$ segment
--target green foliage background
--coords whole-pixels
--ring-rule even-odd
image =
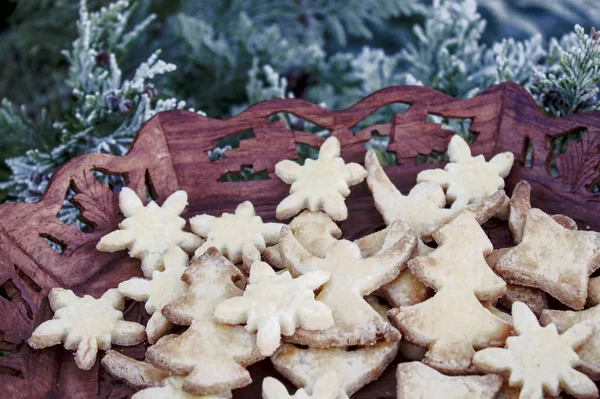
[[[1,21],[0,42],[4,68],[0,68],[0,98],[4,99],[0,108],[0,199],[33,201],[39,198],[56,167],[77,154],[94,151],[123,154],[142,123],[158,111],[175,108],[192,108],[217,118],[232,116],[252,103],[271,97],[299,97],[337,109],[346,107],[375,90],[395,84],[423,84],[456,97],[469,97],[497,83],[511,79],[527,87],[546,113],[555,116],[598,109],[600,38],[591,30],[593,22],[600,20],[600,8],[595,0],[275,0],[131,1],[11,0],[12,11]],[[288,124],[320,134],[328,134],[289,116],[279,116]],[[369,123],[390,120],[392,109],[372,117]],[[467,124],[453,121],[453,128],[466,136]],[[62,219],[72,223],[75,213],[66,209]],[[386,142],[382,139],[371,142],[375,148],[384,149]],[[228,147],[223,143],[224,148],[210,155],[218,159]],[[252,171],[246,171],[241,178],[256,178]],[[304,148],[302,156],[312,156]]]

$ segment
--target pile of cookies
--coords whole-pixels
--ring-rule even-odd
[[[321,146],[318,160],[307,159],[303,166],[288,160],[276,164],[275,173],[292,188],[276,209],[279,220],[292,219],[289,224],[264,223],[248,200],[240,204],[233,214],[193,216],[189,221],[192,232],[185,232],[186,221],[180,216],[188,202],[185,191],[174,192],[161,206],[151,201],[146,207],[133,191],[125,187],[118,196],[124,219],[117,230],[103,237],[97,245],[99,251],[128,250],[131,257],[139,258],[145,278],[131,278],[98,298],[77,296],[70,290],[55,288],[48,295],[54,318],[39,325],[28,341],[33,348],[40,349],[61,343],[75,354],[76,365],[87,370],[95,364],[98,350],[108,350],[101,363],[111,374],[139,390],[133,398],[232,398],[232,390],[242,389],[253,381],[246,367],[268,357],[279,373],[299,388],[292,396],[278,379],[266,378],[262,383],[264,399],[345,399],[381,375],[400,353],[409,361],[397,364],[397,398],[553,398],[563,391],[579,399],[599,397],[594,380],[600,379],[600,280],[589,277],[600,265],[600,233],[577,230],[576,222],[564,215],[550,215],[531,207],[529,183],[520,181],[509,199],[502,190],[513,163],[512,153],[500,153],[487,162],[483,156],[472,156],[467,142],[455,135],[448,147],[450,162],[443,168],[419,173],[416,186],[405,196],[389,180],[373,151],[366,153],[365,166],[342,161],[339,141],[332,136]],[[345,201],[352,186],[366,180],[387,228],[354,241],[344,240],[337,223],[348,217]],[[492,217],[507,219],[516,246],[496,250],[480,225]],[[123,320],[124,298],[142,301],[151,316],[146,326]],[[111,345],[136,345],[147,339],[150,345],[142,362],[110,349]],[[563,305],[566,310],[549,310],[548,295]],[[174,325],[189,326],[180,334],[170,334]]]

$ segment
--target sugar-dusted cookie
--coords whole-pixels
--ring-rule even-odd
[[[586,343],[594,334],[596,322],[587,321],[575,324],[560,336],[554,324],[550,324],[545,327],[541,328],[535,316],[525,304],[516,301],[512,308],[512,315],[517,336],[508,338],[506,342],[506,349],[498,348],[490,348],[482,350],[476,353],[473,359],[475,366],[482,371],[506,374],[510,375],[509,386],[521,388],[520,399],[542,399],[544,394],[555,396],[559,394],[562,389],[574,397],[582,399],[598,397],[598,391],[593,381],[584,374],[574,369],[583,363],[574,350]]]
[[[193,232],[207,240],[195,253],[196,258],[203,254],[209,247],[215,247],[228,259],[234,263],[242,262],[247,271],[253,262],[261,259],[261,255],[265,250],[267,245],[272,245],[277,243],[282,224],[276,223],[263,223],[261,217],[256,215],[253,204],[249,201],[245,201],[237,206],[234,214],[223,213],[220,218],[205,214],[195,216],[189,220]]]
[[[243,276],[239,270],[212,246],[190,266],[183,275],[183,279],[190,284],[188,293],[163,308],[163,313],[172,323],[191,326],[182,335],[166,335],[147,350],[146,357],[153,365],[175,375],[184,376],[182,389],[186,392],[198,395],[225,392],[248,385],[252,381],[249,373],[244,367],[263,359],[256,345],[256,336],[248,332],[244,327],[219,324],[213,317],[216,306],[229,298],[242,295],[242,291],[233,283],[243,281]]]
[[[406,306],[412,305],[423,301],[432,295],[432,290],[420,282],[408,269],[404,269],[400,273],[397,278],[379,288],[374,294],[383,298],[391,305],[395,307]],[[363,258],[373,256],[381,251],[385,251],[396,242],[400,240],[409,230],[409,226],[405,223],[398,222],[381,230],[354,241],[359,248]],[[415,252],[414,256],[424,256],[434,250],[425,244],[418,238],[417,250]]]
[[[489,239],[471,212],[465,210],[448,223],[432,234],[438,244],[437,248],[426,256],[415,258],[409,262],[409,267],[412,273],[426,285],[439,291],[445,288],[455,288],[474,292],[477,298],[482,301],[496,299],[504,295],[506,291],[506,283],[491,270],[484,257],[492,252],[493,246]]]
[[[430,366],[448,374],[461,374],[472,371],[472,358],[476,350],[490,346],[502,346],[512,330],[511,326],[491,313],[481,304],[472,291],[459,289],[455,287],[441,290],[431,298],[416,305],[393,309],[388,312],[388,316],[393,325],[399,328],[405,338],[421,346],[427,346],[428,350],[423,361]]]
[[[330,280],[324,285],[317,299],[327,305],[332,311],[335,324],[326,330],[316,331],[297,330],[295,334],[286,338],[287,341],[319,347],[373,344],[382,337],[394,342],[400,339],[399,332],[374,311],[363,298],[385,284],[396,278],[416,249],[416,238],[412,231],[386,251],[370,258],[362,259],[359,248],[350,241],[340,240],[328,249],[326,256],[322,259],[309,254],[296,240],[288,226],[282,229],[280,241],[281,251],[285,264],[294,275],[301,275],[317,270],[325,270],[331,274]]]
[[[438,184],[427,182],[417,184],[405,197],[393,184],[381,166],[374,151],[368,150],[365,159],[365,166],[368,172],[367,181],[369,188],[372,192],[375,205],[387,225],[397,220],[405,222],[423,241],[428,242],[432,240],[431,234],[441,226],[450,220],[461,210],[457,207],[450,209],[445,208],[446,201],[444,191]],[[499,191],[470,205],[469,208],[480,224],[492,217],[501,209],[505,199],[505,192]]]
[[[132,278],[119,284],[118,289],[124,296],[139,301],[146,302],[145,309],[151,316],[146,326],[146,333],[149,341],[152,345],[161,337],[168,333],[171,329],[172,325],[161,313],[164,306],[186,293],[188,286],[181,278],[187,267],[189,262],[188,255],[177,246],[173,246],[164,254],[164,271],[154,271],[151,280],[147,280],[142,278]]]
[[[417,183],[430,182],[441,185],[446,191],[446,197],[453,209],[464,209],[467,205],[481,200],[504,188],[504,178],[508,176],[514,160],[514,155],[510,152],[506,152],[495,155],[488,163],[482,155],[473,157],[467,142],[456,134],[450,141],[448,148],[448,154],[450,161],[443,169],[433,169],[420,172],[417,176]]]
[[[327,249],[337,241],[343,232],[338,226],[328,215],[320,211],[316,212],[305,210],[293,219],[289,225],[294,235],[300,244],[311,254],[318,257],[324,257]],[[267,248],[263,255],[264,260],[274,267],[281,269],[285,267],[281,258],[279,245],[277,244]]]
[[[345,164],[340,155],[340,141],[332,135],[321,145],[318,160],[306,159],[304,165],[288,160],[283,160],[275,165],[275,174],[286,183],[291,184],[290,193],[277,207],[276,214],[278,219],[287,219],[294,216],[304,209],[308,209],[312,211],[323,211],[336,221],[346,220],[347,216],[347,210],[344,200],[350,193],[349,187],[362,182],[366,176],[366,171],[362,166],[356,163]]]
[[[326,349],[315,348],[301,349],[291,344],[285,344],[280,347],[271,358],[276,370],[299,388],[303,388],[309,392],[314,392],[317,384],[329,372],[334,372],[337,377],[338,394],[337,399],[347,399],[357,391],[370,382],[376,380],[381,375],[396,356],[398,349],[398,342],[381,341],[374,345],[362,347],[351,351],[343,347],[330,348]]]
[[[321,270],[309,272],[297,278],[293,279],[288,271],[278,275],[266,262],[256,261],[251,268],[249,282],[243,295],[230,298],[218,305],[215,311],[215,317],[218,322],[228,324],[246,324],[246,329],[251,332],[257,332],[257,346],[263,356],[271,356],[280,345],[280,338],[282,334],[288,336],[293,334],[298,327],[307,330],[322,330],[331,327],[334,323],[331,310],[322,302],[315,300],[314,291],[328,281],[330,276],[329,272]]]
[[[575,349],[581,361],[580,369],[594,380],[600,380],[600,305],[594,306],[596,307],[581,311],[544,310],[540,318],[540,324],[545,326],[551,323],[555,325],[559,333],[563,333],[575,325],[584,321],[591,321],[597,326],[594,334],[589,341],[579,348]]]
[[[411,399],[415,398],[424,399],[494,399],[502,386],[503,380],[501,376],[496,375],[472,376],[446,376],[420,362],[400,363],[397,368],[397,399]]]
[[[55,313],[53,318],[39,325],[33,332],[27,343],[34,349],[40,349],[63,343],[67,350],[76,350],[75,361],[78,367],[88,371],[95,363],[98,350],[107,350],[114,344],[126,346],[135,345],[143,341],[145,336],[143,325],[123,320],[124,299],[117,289],[109,289],[99,300],[90,296],[78,297],[70,290],[59,288],[53,288],[48,295],[51,308]]]
[[[506,292],[504,296],[499,299],[500,303],[509,309],[511,308],[513,303],[518,301],[524,303],[529,306],[532,311],[538,316],[540,315],[543,310],[548,308],[548,303],[546,295],[543,291],[536,288],[512,284],[506,284]],[[502,256],[504,256],[511,248],[494,249],[490,254],[486,256],[486,261],[491,268],[494,269],[496,264]]]
[[[107,371],[114,377],[124,381],[129,385],[141,391],[133,395],[131,399],[227,399],[231,398],[231,392],[225,392],[213,395],[194,395],[183,391],[182,388],[184,378],[177,376],[170,376],[162,370],[156,368],[148,363],[125,356],[115,351],[109,351],[102,360],[102,364]]]
[[[153,200],[146,207],[132,189],[124,187],[119,194],[119,206],[125,218],[119,225],[119,230],[114,231],[101,238],[96,247],[99,251],[112,252],[128,249],[130,257],[139,258],[142,262],[142,268],[145,277],[150,278],[154,270],[163,270],[163,258],[166,251],[173,245],[177,245],[188,253],[192,253],[202,244],[202,240],[194,234],[182,230],[187,222],[179,216],[187,204],[187,193],[180,190],[170,195],[160,207]]]
[[[510,250],[496,263],[495,271],[509,283],[539,288],[573,309],[583,309],[587,298],[589,277],[600,265],[600,233],[584,231],[573,231],[565,228],[544,212],[534,208],[529,211],[526,219],[522,241],[515,247]]]
[[[588,285],[588,296],[587,301],[588,305],[593,306],[600,304],[600,277],[590,278]]]
[[[326,373],[317,380],[312,391],[312,395],[308,393],[301,387],[294,395],[290,395],[284,385],[274,378],[268,377],[263,380],[262,389],[262,395],[263,399],[337,399],[340,391],[339,379],[337,373],[332,371]]]
[[[532,208],[530,199],[531,195],[531,186],[527,181],[521,180],[514,188],[510,201],[509,228],[513,236],[513,240],[517,245],[521,242],[525,226],[526,219],[529,212]],[[558,223],[569,230],[577,230],[577,225],[575,221],[567,216],[558,214],[550,216]]]

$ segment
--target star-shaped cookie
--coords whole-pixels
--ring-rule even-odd
[[[293,334],[298,327],[307,330],[320,330],[330,328],[334,323],[331,310],[323,303],[315,300],[314,291],[328,281],[330,276],[328,272],[320,270],[309,272],[293,280],[288,271],[278,274],[266,263],[257,260],[251,267],[249,282],[242,296],[233,297],[218,305],[215,311],[215,317],[218,322],[228,324],[246,324],[246,329],[251,332],[257,332],[257,346],[263,356],[270,356],[280,346],[280,338],[282,334],[288,336]]]
[[[312,395],[308,394],[303,388],[299,389],[294,395],[290,395],[284,385],[274,378],[268,377],[263,380],[262,391],[263,399],[338,399],[338,396],[340,389],[337,373],[333,372],[328,372],[320,378],[317,381],[314,385]]]
[[[594,333],[596,323],[589,321],[578,323],[559,336],[555,324],[550,324],[545,327],[541,328],[535,316],[527,306],[520,302],[515,302],[512,308],[512,314],[515,330],[518,335],[507,339],[506,344],[506,349],[498,348],[490,348],[482,350],[476,353],[473,359],[475,366],[484,372],[505,373],[510,375],[509,386],[521,388],[520,399],[542,399],[544,395],[557,396],[562,389],[574,397],[582,399],[598,397],[597,385],[584,374],[574,369],[583,363],[574,350],[586,343]]]
[[[418,184],[405,196],[396,188],[385,173],[379,162],[376,153],[370,149],[365,156],[365,166],[368,172],[367,183],[373,195],[375,205],[387,225],[397,220],[407,223],[412,230],[416,232],[419,238],[426,242],[431,241],[433,232],[453,218],[462,208],[454,207],[450,209],[445,208],[446,203],[444,191],[439,184],[424,182]],[[483,223],[496,214],[500,210],[505,199],[505,195],[502,191],[498,191],[476,203],[471,204],[469,208],[476,216],[478,223]]]
[[[173,246],[164,254],[164,271],[154,271],[151,280],[147,280],[142,278],[132,278],[119,284],[118,289],[124,296],[139,301],[146,302],[145,309],[151,316],[146,326],[146,332],[149,343],[154,344],[161,337],[168,333],[171,329],[172,325],[162,314],[163,307],[172,301],[185,294],[188,288],[188,284],[181,279],[188,265],[189,261],[188,255],[177,246]]]
[[[347,210],[344,200],[350,193],[349,187],[362,182],[366,176],[366,171],[362,166],[356,163],[345,164],[344,160],[340,157],[340,143],[338,139],[332,136],[325,141],[320,148],[318,159],[306,159],[303,166],[289,160],[283,160],[275,165],[275,174],[287,184],[291,184],[290,193],[277,207],[276,215],[279,220],[287,219],[297,214],[304,209],[308,209],[312,211],[323,211],[336,221],[346,220],[347,216]]]
[[[242,295],[242,290],[234,283],[243,281],[243,276],[239,270],[212,246],[206,252],[190,265],[184,274],[183,279],[190,284],[189,292],[163,308],[163,313],[171,323],[191,326],[182,335],[166,335],[147,350],[146,357],[153,365],[175,375],[185,376],[182,387],[183,391],[197,395],[225,392],[248,385],[252,380],[249,373],[244,367],[263,359],[256,345],[256,335],[249,333],[244,327],[219,324],[214,318],[214,312],[217,305],[230,298]]]
[[[538,288],[546,292],[573,309],[583,309],[587,299],[589,277],[600,265],[600,233],[584,231],[573,231],[565,228],[541,210],[534,208],[528,212],[522,240],[518,245],[509,251],[496,263],[495,271],[508,282],[515,284]]]
[[[596,324],[596,331],[589,341],[576,350],[582,362],[580,368],[582,371],[595,380],[600,379],[600,304],[595,307],[581,311],[544,310],[540,318],[540,324],[544,326],[553,323],[561,334],[578,323],[588,320]]]
[[[179,190],[170,195],[160,207],[153,200],[146,207],[132,189],[124,187],[119,194],[119,206],[125,218],[119,225],[119,230],[114,231],[101,238],[96,247],[99,251],[112,252],[128,249],[130,257],[139,258],[142,262],[142,269],[146,278],[151,278],[153,270],[163,270],[163,260],[165,252],[173,245],[177,245],[190,254],[202,244],[202,240],[194,234],[183,231],[186,221],[179,216],[187,204],[187,192]]]
[[[114,344],[126,346],[135,345],[143,341],[145,336],[143,325],[123,320],[124,299],[117,289],[110,289],[98,300],[90,296],[78,297],[70,290],[59,288],[53,288],[48,295],[51,308],[55,313],[53,318],[39,325],[33,332],[27,343],[34,349],[40,349],[63,343],[67,350],[76,350],[75,361],[79,369],[90,370],[95,363],[98,350],[107,350]]]
[[[201,395],[194,395],[183,391],[182,388],[184,378],[177,376],[170,376],[162,370],[156,368],[148,363],[125,356],[115,351],[109,351],[102,360],[102,364],[107,371],[114,377],[124,381],[139,391],[132,396],[132,399],[231,399],[231,392],[225,392],[217,394]]]
[[[400,363],[397,368],[397,399],[411,399],[415,398],[424,399],[494,399],[502,386],[503,380],[501,376],[496,375],[474,376],[446,376],[420,362]]]
[[[285,264],[294,275],[301,275],[318,270],[328,271],[332,275],[316,298],[331,308],[335,324],[326,330],[316,331],[297,330],[295,334],[286,338],[287,341],[319,347],[358,345],[370,345],[382,338],[392,341],[400,340],[399,332],[390,325],[370,307],[363,297],[396,278],[416,249],[416,238],[412,231],[386,251],[370,258],[362,259],[359,248],[352,241],[340,240],[328,249],[326,256],[322,259],[309,254],[296,240],[288,226],[283,227],[280,240],[281,252]]]
[[[261,260],[261,255],[265,250],[267,245],[272,245],[277,243],[282,224],[276,223],[263,223],[261,217],[256,215],[253,203],[246,201],[237,206],[234,214],[223,213],[220,218],[205,214],[195,216],[190,219],[191,230],[207,240],[195,253],[196,258],[203,254],[208,248],[213,247],[217,248],[221,254],[234,263],[242,262],[247,271],[255,260]]]
[[[361,347],[352,351],[339,347],[324,349],[314,348],[302,349],[290,344],[285,344],[280,347],[271,358],[276,370],[290,381],[297,387],[301,387],[310,392],[315,392],[316,385],[328,372],[333,372],[337,375],[338,399],[347,399],[357,391],[370,382],[376,380],[381,375],[396,356],[398,349],[398,342],[381,341],[372,346]]]
[[[444,169],[433,169],[420,172],[417,176],[417,183],[429,182],[441,185],[446,191],[446,198],[452,205],[452,209],[464,209],[467,205],[481,200],[504,188],[504,178],[508,176],[514,160],[514,155],[510,152],[506,152],[495,155],[488,163],[482,155],[473,157],[466,141],[456,134],[450,141],[448,148],[449,162]]]
[[[293,219],[289,225],[294,235],[300,244],[311,254],[318,257],[324,257],[327,249],[337,241],[343,232],[338,226],[328,215],[320,211],[316,212],[305,210]],[[267,248],[263,255],[264,260],[274,267],[281,269],[285,267],[281,258],[280,248],[278,244]]]

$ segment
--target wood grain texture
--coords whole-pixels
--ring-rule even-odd
[[[425,120],[429,114],[473,120],[470,129],[477,137],[471,147],[474,154],[483,154],[488,158],[497,152],[512,151],[517,161],[506,183],[508,193],[521,178],[531,183],[533,205],[553,214],[561,213],[573,217],[581,228],[600,230],[600,195],[592,193],[588,188],[600,180],[600,113],[589,113],[557,118],[543,116],[528,93],[517,84],[503,83],[467,100],[458,100],[424,87],[400,86],[380,90],[346,110],[331,111],[299,99],[275,99],[258,103],[230,120],[215,120],[184,111],[171,111],[157,115],[142,127],[127,155],[120,157],[101,154],[89,154],[71,160],[55,173],[43,198],[38,203],[10,203],[0,206],[0,348],[14,352],[0,359],[0,386],[3,390],[2,397],[14,398],[119,398],[128,397],[133,391],[104,372],[98,364],[89,372],[75,368],[72,354],[59,347],[38,351],[31,350],[25,342],[35,327],[52,316],[46,296],[51,287],[61,286],[98,297],[107,289],[132,276],[142,276],[138,260],[130,259],[124,251],[113,253],[97,252],[95,246],[100,237],[115,229],[122,217],[117,206],[117,195],[96,180],[91,171],[123,175],[128,186],[145,199],[147,187],[159,203],[177,189],[187,190],[190,201],[185,217],[200,213],[220,214],[232,210],[242,200],[251,200],[262,218],[273,222],[276,205],[287,195],[289,187],[274,176],[274,166],[279,160],[295,158],[297,142],[318,147],[322,139],[310,133],[289,129],[268,119],[270,115],[285,111],[330,131],[342,142],[342,156],[348,161],[364,162],[365,145],[374,132],[391,138],[387,150],[396,154],[398,164],[385,169],[392,180],[404,194],[413,186],[418,171],[441,166],[436,164],[416,164],[417,155],[445,150],[453,133]],[[345,238],[354,239],[374,231],[384,224],[376,210],[365,182],[354,187],[348,201],[349,219],[340,224]],[[56,217],[70,186],[77,194],[72,200],[80,210],[80,218],[93,227],[90,233],[81,232],[75,225],[65,226]],[[410,106],[405,113],[395,115],[389,123],[364,128],[353,135],[351,129],[370,114],[391,103],[404,103]],[[395,380],[393,366],[381,379],[357,393],[354,398],[395,398]],[[252,129],[254,137],[241,141],[240,146],[227,152],[224,159],[211,162],[207,154],[219,139]],[[276,374],[268,362],[262,362],[250,368],[255,381],[252,386],[235,393],[234,398],[258,398],[262,376]],[[240,171],[244,164],[268,173],[269,179],[249,182],[219,182],[224,173]],[[566,152],[553,160],[549,139],[582,129],[581,141],[570,143]],[[493,220],[484,225],[493,241],[499,247],[506,246],[509,235],[505,222]],[[131,304],[125,318],[145,322],[148,317],[138,304]],[[62,254],[56,253],[42,237],[47,237],[65,247]],[[532,143],[532,164],[525,167],[524,156],[527,142]],[[135,358],[143,358],[144,346],[124,349]],[[548,171],[554,161],[561,177],[552,177]]]

